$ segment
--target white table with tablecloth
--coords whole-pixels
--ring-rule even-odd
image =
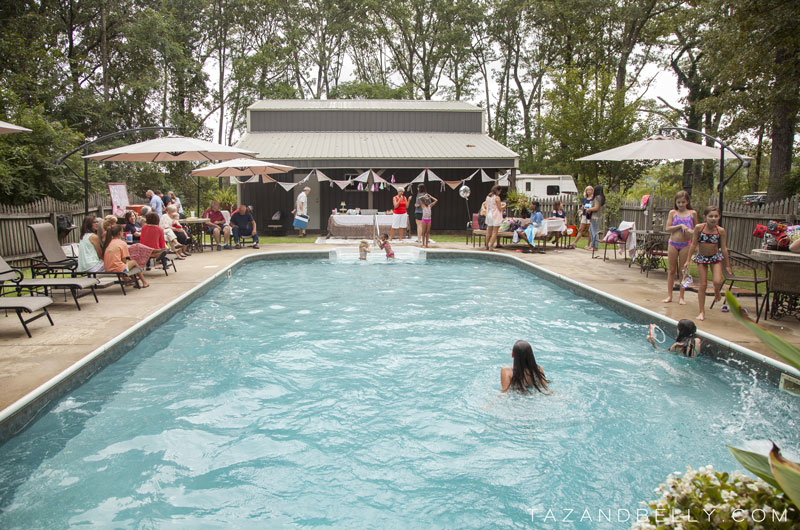
[[[375,225],[377,220],[378,230],[380,234],[387,233],[391,230],[393,214],[356,215],[344,214],[331,215],[328,220],[328,237],[343,238],[374,239],[376,235]],[[408,216],[406,216],[406,230],[408,230]]]

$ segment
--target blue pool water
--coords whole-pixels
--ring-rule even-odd
[[[468,260],[389,263],[303,260],[249,263],[155,331],[128,354],[67,396],[25,432],[0,447],[0,528],[129,527],[240,528],[337,526],[349,528],[628,527],[617,509],[634,511],[671,472],[709,464],[728,471],[738,467],[724,446],[753,438],[771,438],[791,452],[800,447],[800,401],[734,368],[708,359],[689,360],[654,351],[645,340],[646,328],[512,266]],[[553,395],[499,395],[499,369],[510,362],[511,345],[519,338],[529,340],[551,383]],[[567,509],[575,522],[586,509],[593,520],[561,524]],[[600,519],[599,511],[614,512],[611,523]],[[560,522],[542,521],[549,509]]]

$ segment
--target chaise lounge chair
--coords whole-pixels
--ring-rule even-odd
[[[54,324],[50,315],[46,307],[54,302],[51,298],[44,296],[5,296],[0,298],[0,310],[14,310],[17,314],[22,325],[29,338],[33,338],[28,328],[27,324],[45,315],[52,326]],[[21,313],[32,313],[40,309],[43,312],[26,320]]]
[[[29,224],[28,226],[32,231],[43,258],[31,258],[32,263],[31,270],[33,277],[42,276],[74,275],[77,265],[77,259],[69,258],[64,252],[60,245],[55,229],[52,224],[48,223]]]
[[[23,290],[27,290],[31,293],[43,288],[45,296],[49,296],[53,289],[69,290],[78,309],[81,310],[78,299],[91,294],[98,303],[95,288],[100,282],[95,278],[77,277],[37,278],[26,279],[21,270],[11,266],[0,256],[0,290],[11,286],[19,295]],[[82,294],[78,292],[88,290]],[[12,284],[7,287],[6,283]]]

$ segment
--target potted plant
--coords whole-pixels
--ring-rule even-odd
[[[513,190],[509,190],[506,199],[507,208],[512,212],[514,217],[520,217],[530,209],[531,205],[531,200],[523,193]]]
[[[220,210],[225,210],[232,211],[236,205],[237,201],[237,196],[235,187],[231,186],[227,186],[216,190],[211,195],[212,199],[217,201],[220,205]]]

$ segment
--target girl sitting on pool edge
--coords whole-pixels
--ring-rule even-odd
[[[675,343],[666,351],[675,352],[687,357],[695,357],[700,353],[701,343],[701,339],[695,336],[697,329],[695,324],[692,320],[686,319],[681,319],[677,325],[677,335]],[[654,324],[650,324],[647,339],[655,349],[659,350],[654,333],[657,328],[664,335],[663,331]]]
[[[545,393],[549,390],[547,385],[549,382],[545,377],[543,370],[536,362],[531,345],[527,342],[519,339],[512,348],[513,368],[506,366],[501,368],[501,386],[502,392],[506,392],[510,389],[525,394],[530,393],[531,386],[540,393]]]

